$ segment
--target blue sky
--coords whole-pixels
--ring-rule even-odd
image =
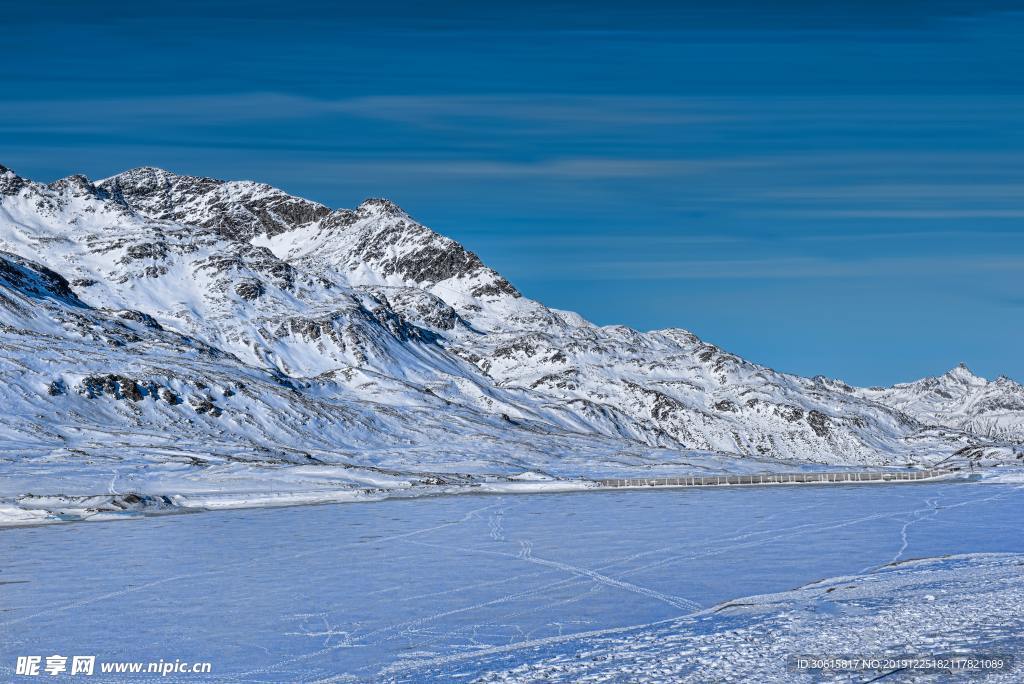
[[[183,173],[262,180],[333,206],[353,206],[367,196],[389,196],[425,224],[462,241],[532,297],[603,323],[623,323],[642,329],[679,326],[760,363],[803,374],[826,374],[860,384],[885,384],[942,372],[962,360],[982,375],[1024,377],[1024,11],[1018,2],[715,2],[382,3],[296,2],[205,3],[188,0],[156,7],[113,0],[105,3],[51,2],[6,7],[0,115],[0,163],[43,181],[81,171],[96,179],[138,165],[157,165]]]

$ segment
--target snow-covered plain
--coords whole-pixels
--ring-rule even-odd
[[[164,680],[233,682],[456,681],[801,681],[784,667],[788,653],[937,653],[960,649],[1021,655],[1024,489],[1018,484],[932,483],[928,484],[567,493],[395,500],[366,505],[216,511],[195,516],[143,517],[111,523],[0,529],[0,679],[10,679],[17,654],[96,654],[99,661],[179,659],[214,663],[210,677],[188,675]],[[1005,554],[908,563],[952,554]]]

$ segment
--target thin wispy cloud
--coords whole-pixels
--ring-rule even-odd
[[[759,160],[747,159],[653,159],[631,158],[561,158],[522,162],[454,159],[424,160],[395,159],[374,161],[370,160],[346,163],[326,163],[314,166],[331,173],[369,173],[384,176],[402,175],[423,176],[446,176],[472,178],[605,179],[622,179],[704,174],[725,169],[748,168],[764,165]]]
[[[498,96],[381,96],[357,98],[336,103],[337,110],[372,118],[386,119],[417,125],[464,122],[468,119],[497,122],[519,121],[580,126],[608,126],[631,125],[655,126],[715,123],[748,119],[749,115],[741,109],[735,108],[728,110],[706,99],[664,96],[622,96],[618,95],[556,96],[541,94],[521,94]]]
[[[277,93],[239,93],[237,94],[145,96],[109,98],[39,99],[7,99],[0,111],[0,125],[11,128],[20,123],[38,130],[47,125],[77,124],[81,130],[114,130],[127,124],[154,125],[167,123],[186,124],[212,124],[250,121],[299,119],[334,111],[334,104],[307,97]]]
[[[919,184],[895,182],[884,184],[813,186],[798,188],[780,188],[762,192],[760,196],[766,198],[820,202],[838,200],[877,201],[944,200],[942,201],[1007,199],[1018,200],[1024,198],[1024,183],[988,183],[984,182]]]
[[[142,119],[153,122],[212,123],[227,121],[289,120],[320,116],[344,115],[428,128],[452,125],[488,126],[500,123],[567,125],[580,128],[627,126],[721,126],[723,130],[736,132],[768,125],[788,126],[798,125],[807,132],[825,133],[836,127],[942,127],[953,129],[981,121],[1001,122],[1016,119],[1024,112],[1024,97],[974,97],[956,101],[933,95],[889,98],[884,104],[871,97],[830,96],[754,98],[729,96],[655,95],[570,95],[526,92],[500,95],[380,95],[343,97],[316,97],[285,91],[247,91],[231,93],[45,98],[8,97],[0,113],[0,122],[90,122],[116,124]]]
[[[978,208],[980,209],[805,209],[798,209],[766,212],[772,215],[817,219],[867,219],[924,220],[937,220],[941,221],[971,219],[1024,219],[1024,208],[1000,209]]]
[[[793,280],[810,279],[901,277],[923,275],[946,275],[1001,271],[1024,273],[1024,255],[1004,257],[977,257],[957,258],[935,257],[907,257],[842,260],[819,258],[787,258],[757,259],[644,261],[623,260],[602,262],[593,269],[583,269],[577,274],[581,279],[672,280],[777,279]]]
[[[969,238],[976,242],[980,239],[999,239],[1013,236],[1019,233],[1013,227],[1006,230],[987,230],[969,226],[959,229],[943,229],[930,227],[912,230],[870,231],[859,227],[855,230],[842,231],[838,226],[830,225],[821,232],[793,236],[792,240],[811,243],[850,242],[873,242],[920,240],[958,240]]]
[[[512,246],[531,247],[539,246],[584,248],[594,250],[606,248],[632,248],[639,243],[646,246],[659,247],[705,245],[733,245],[749,241],[740,236],[690,234],[676,235],[654,234],[643,234],[632,231],[629,227],[623,227],[620,234],[615,235],[603,234],[599,235],[587,234],[540,234],[502,235],[489,238],[496,244]]]
[[[320,116],[347,115],[398,122],[415,126],[435,126],[445,123],[465,125],[468,119],[475,125],[513,121],[581,126],[658,125],[681,125],[740,120],[748,116],[740,110],[726,111],[709,101],[675,97],[561,96],[534,94],[495,96],[372,96],[334,99],[317,98],[277,92],[244,92],[232,94],[182,95],[65,99],[8,99],[0,112],[0,124],[9,126],[19,122],[37,127],[46,123],[86,122],[101,128],[122,125],[126,122],[218,123],[235,121],[286,120]]]

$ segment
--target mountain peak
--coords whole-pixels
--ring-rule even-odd
[[[367,198],[358,206],[356,211],[361,214],[368,214],[408,218],[409,216],[403,209],[389,199],[383,198]]]
[[[104,179],[97,181],[97,184],[112,182],[117,180],[124,181],[134,179],[152,178],[167,179],[174,179],[186,177],[162,168],[153,166],[142,166],[129,169]]]
[[[79,174],[74,174],[49,183],[47,187],[52,190],[65,191],[69,190],[74,194],[91,194],[95,193],[96,189],[92,182],[85,175]]]
[[[165,192],[173,188],[192,188],[198,191],[223,185],[224,181],[218,179],[203,177],[196,177],[180,175],[158,167],[148,166],[143,166],[130,169],[96,182],[96,186],[110,189],[113,193],[120,193],[137,196],[161,191]]]
[[[20,191],[20,189],[26,185],[26,181],[11,170],[7,166],[0,165],[0,196],[5,195],[13,195]]]
[[[251,181],[226,181],[209,177],[181,175],[155,167],[139,167],[100,181],[96,184],[144,216],[216,229],[224,237],[245,241],[261,235],[272,236],[313,222],[330,214],[331,210],[321,204],[293,196],[272,186]]]
[[[984,381],[984,379],[974,374],[964,362],[960,362],[956,367],[945,373],[945,377],[962,382],[971,382]]]

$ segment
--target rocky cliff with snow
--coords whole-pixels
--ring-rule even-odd
[[[462,245],[425,227],[388,200],[369,199],[354,209],[333,209],[263,184],[181,176],[154,168],[136,169],[96,182],[78,175],[42,185],[0,166],[0,401],[0,467],[32,475],[35,466],[88,473],[90,466],[116,476],[118,459],[168,468],[201,483],[205,467],[265,463],[344,468],[356,482],[401,477],[403,482],[522,472],[573,473],[586,464],[643,467],[711,451],[751,459],[839,464],[935,464],[966,456],[991,460],[1016,459],[1024,438],[1024,387],[1004,377],[989,383],[960,367],[943,376],[888,388],[854,388],[836,380],[791,376],[744,360],[677,328],[643,333],[621,326],[602,327],[529,299]]]

